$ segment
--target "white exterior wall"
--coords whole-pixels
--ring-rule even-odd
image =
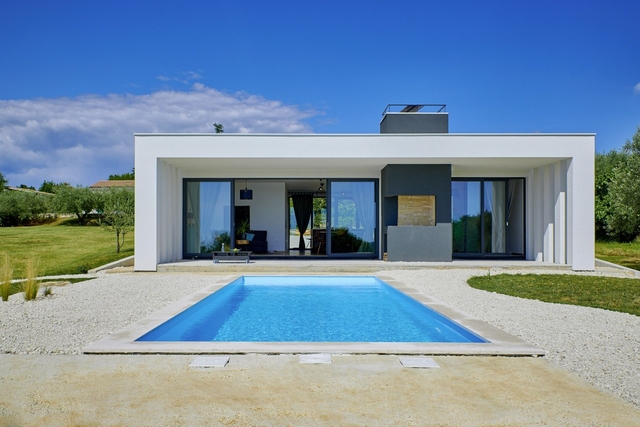
[[[269,251],[285,251],[285,224],[287,212],[286,210],[288,197],[284,182],[274,182],[270,183],[260,182],[252,182],[249,187],[253,192],[253,200],[240,200],[239,195],[240,189],[244,188],[236,184],[235,193],[235,206],[250,206],[250,224],[252,230],[266,230]]]
[[[453,177],[526,177],[526,259],[571,264],[574,270],[594,270],[594,161],[595,139],[593,135],[550,135],[536,134],[514,135],[411,134],[395,135],[262,135],[140,134],[135,136],[136,200],[136,247],[135,270],[140,271],[155,271],[157,264],[182,259],[182,179],[190,178],[380,178],[380,172],[386,164],[451,164]],[[269,232],[270,248],[272,236]]]

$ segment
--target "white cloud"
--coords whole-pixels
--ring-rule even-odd
[[[184,71],[177,74],[177,76],[172,77],[164,75],[157,76],[157,79],[166,82],[174,81],[182,83],[187,85],[194,80],[198,80],[202,78],[201,72],[189,71]]]
[[[65,98],[22,100],[0,100],[0,170],[12,185],[26,184],[37,187],[45,180],[88,185],[111,174],[129,172],[133,166],[133,132],[214,132],[213,122],[222,123],[226,133],[309,133],[313,129],[304,121],[318,113],[258,96],[243,93],[227,94],[195,82],[190,91],[165,90],[143,95],[120,94],[100,95],[85,95],[73,98]]]
[[[634,87],[634,93],[636,94],[640,94],[640,83],[637,83]]]

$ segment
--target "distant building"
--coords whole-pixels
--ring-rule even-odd
[[[135,188],[135,180],[101,180],[88,187],[91,189],[97,191],[103,191],[107,190],[111,188],[131,188],[131,189]]]

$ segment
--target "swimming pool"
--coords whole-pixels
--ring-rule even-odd
[[[138,342],[394,342],[487,343],[485,339],[420,303],[375,277],[366,276],[242,276],[138,338]]]

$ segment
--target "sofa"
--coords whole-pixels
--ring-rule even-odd
[[[252,230],[247,233],[247,240],[250,240],[248,245],[246,246],[246,250],[251,251],[255,253],[267,253],[268,251],[267,230]],[[249,235],[253,235],[253,239],[248,239]]]

